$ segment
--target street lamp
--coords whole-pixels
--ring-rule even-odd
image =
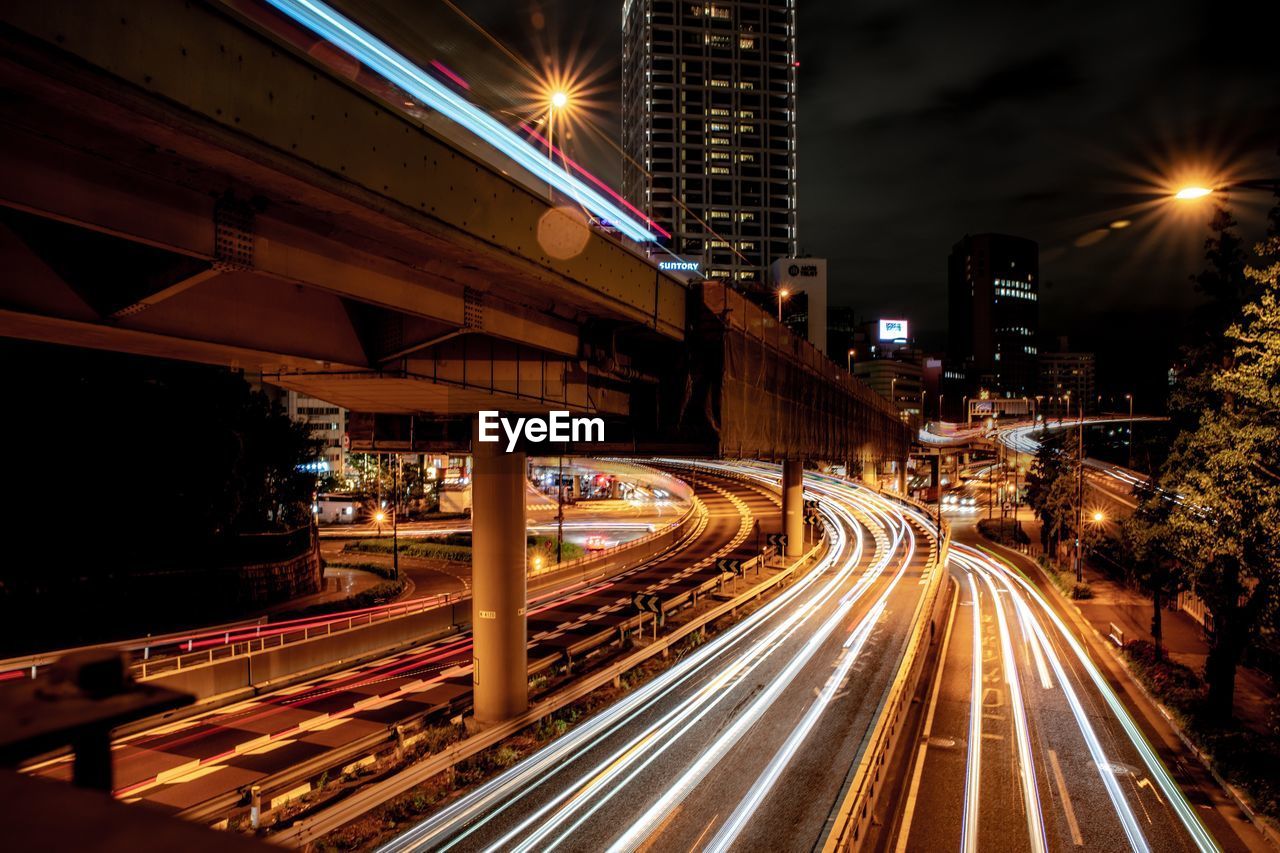
[[[1217,186],[1210,186],[1195,184],[1179,187],[1172,195],[1173,199],[1179,201],[1195,201],[1216,194],[1226,194],[1232,190],[1251,190],[1274,191],[1280,186],[1280,178],[1252,179],[1233,181]]]
[[[1095,524],[1100,524],[1106,521],[1106,517],[1104,513],[1100,510],[1095,510],[1092,515],[1092,522]]]
[[[1127,446],[1128,450],[1128,462],[1127,467],[1132,470],[1133,464],[1133,443],[1134,439],[1133,428],[1133,394],[1129,393],[1125,395],[1129,405],[1129,417]]]
[[[790,296],[790,292],[787,288],[782,288],[777,291],[777,319],[780,324],[782,321],[782,308],[783,300]]]
[[[850,348],[847,354],[847,372],[852,373],[852,360],[856,354],[856,349]]]

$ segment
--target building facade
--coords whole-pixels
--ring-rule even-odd
[[[701,260],[704,275],[748,290],[768,287],[771,260],[796,256],[796,71],[795,12],[792,0],[693,2],[673,0],[623,0],[622,116],[624,161],[623,192],[629,200],[673,234],[668,249],[681,258]]]
[[[920,361],[887,357],[859,361],[854,364],[854,375],[869,385],[874,391],[892,402],[903,421],[915,428],[922,426],[923,412],[923,371]]]
[[[785,322],[830,358],[836,356],[828,349],[828,303],[827,260],[820,258],[782,258],[773,261],[770,268],[770,281],[775,294],[784,292],[789,295],[782,301],[782,314]],[[787,310],[796,308],[803,301],[802,310]]]
[[[1084,411],[1093,413],[1097,408],[1095,354],[1083,352],[1051,352],[1039,354],[1039,386],[1037,394],[1047,399],[1069,395],[1075,406],[1083,405]]]
[[[984,390],[993,395],[1018,397],[1035,395],[1038,384],[1039,275],[1037,243],[1028,239],[1000,234],[965,235],[952,249],[948,269],[949,316],[948,370],[964,376],[963,392],[974,397]]]
[[[344,474],[346,467],[346,410],[320,400],[289,390],[284,404],[290,418],[309,427],[312,437],[323,442],[320,461],[324,463],[319,473]]]

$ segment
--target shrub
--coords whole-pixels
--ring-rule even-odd
[[[1086,582],[1078,582],[1073,585],[1070,591],[1071,598],[1078,600],[1085,600],[1093,598],[1094,594],[1091,585]]]

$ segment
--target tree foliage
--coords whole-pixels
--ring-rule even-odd
[[[1231,715],[1236,670],[1252,637],[1267,623],[1274,622],[1280,590],[1280,465],[1280,268],[1280,239],[1273,235],[1256,250],[1264,265],[1240,268],[1250,285],[1239,288],[1216,273],[1198,278],[1213,285],[1205,291],[1225,304],[1232,296],[1251,299],[1239,307],[1237,322],[1224,321],[1219,355],[1204,360],[1179,399],[1184,424],[1158,479],[1164,495],[1152,498],[1170,506],[1134,516],[1132,537],[1138,548],[1161,542],[1207,607],[1213,620],[1205,675],[1209,685],[1208,712],[1221,720]],[[1210,244],[1210,268],[1235,257],[1234,241],[1224,229]]]

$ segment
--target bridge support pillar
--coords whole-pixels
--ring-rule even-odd
[[[878,487],[877,467],[876,462],[872,459],[868,459],[864,458],[861,464],[861,478],[863,483],[868,486],[874,487]]]
[[[473,657],[473,694],[475,719],[481,723],[501,722],[524,712],[528,705],[526,602],[526,457],[523,452],[505,453],[498,442],[479,442],[478,437],[472,441],[473,469],[472,494],[473,538],[472,595]]]
[[[800,556],[804,549],[803,482],[803,462],[798,460],[787,460],[783,462],[782,481],[782,503],[784,531],[787,537],[786,556]]]
[[[906,496],[907,492],[907,458],[897,460],[896,484],[899,495]]]

